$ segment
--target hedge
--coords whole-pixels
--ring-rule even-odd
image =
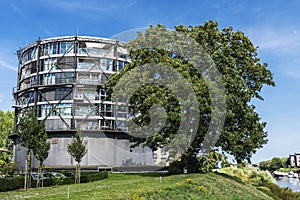
[[[18,177],[6,178],[0,178],[0,192],[15,190],[24,188],[24,176],[16,176]],[[45,187],[49,186],[58,185],[75,184],[75,177],[67,177],[65,178],[54,178],[44,179],[43,182],[43,186]],[[89,174],[82,173],[81,178],[81,183],[93,182],[96,181],[108,178],[108,172],[104,171],[103,172],[87,173]],[[35,189],[37,181],[35,180],[31,180],[31,187]]]
[[[1,193],[3,191],[9,191],[19,189],[24,187],[24,176],[16,176],[18,177],[1,178],[0,179],[0,189]]]

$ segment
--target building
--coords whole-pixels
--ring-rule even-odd
[[[170,159],[169,161],[170,157],[169,152],[164,149],[166,148],[158,148],[157,150],[153,152],[153,156],[154,162],[155,165],[168,166],[170,163]]]
[[[290,166],[293,167],[300,167],[300,153],[293,153],[295,154],[290,154],[289,156]]]
[[[17,86],[13,89],[15,114],[15,125],[17,126],[20,114],[26,110],[31,110],[38,116],[38,120],[44,120],[49,140],[51,144],[49,155],[45,162],[45,166],[72,166],[76,164],[67,152],[67,145],[71,142],[76,128],[81,127],[83,140],[87,142],[88,152],[81,162],[81,166],[96,166],[103,167],[137,165],[153,165],[153,159],[152,150],[140,146],[130,150],[129,135],[125,134],[126,127],[124,123],[127,117],[127,108],[116,111],[115,104],[107,99],[106,93],[102,86],[114,73],[118,73],[129,61],[126,50],[121,42],[114,40],[95,37],[69,36],[39,40],[21,49],[17,52],[19,60]],[[25,148],[20,146],[16,133],[11,136],[14,140],[14,160],[21,167],[25,167]],[[34,159],[33,167],[39,163]]]

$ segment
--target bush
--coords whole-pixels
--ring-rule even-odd
[[[0,181],[0,192],[8,191],[13,190],[20,189],[24,187],[24,176],[16,176],[18,177],[6,178],[1,178]],[[56,185],[60,185],[73,184],[75,183],[75,178],[73,177],[59,178],[51,177],[53,178],[44,179],[43,181],[43,185],[44,187]],[[87,174],[83,174],[81,177],[81,183],[93,182],[96,181],[108,178],[108,172],[102,171],[104,172],[96,172]],[[36,187],[37,181],[32,179],[31,182],[31,187]]]
[[[258,187],[257,188],[257,189],[268,195],[272,197],[273,195],[271,191],[268,187],[264,186],[260,186]]]
[[[276,184],[274,183],[265,183],[265,185],[264,186],[270,189],[271,193],[272,194],[266,193],[267,194],[275,199],[281,200],[288,200],[299,199],[299,194],[294,192],[289,188],[282,188]]]
[[[179,174],[183,173],[184,163],[180,161],[176,160],[178,161],[173,161],[169,166],[168,173],[171,174]]]
[[[14,190],[16,189],[20,189],[24,187],[24,176],[16,176],[18,177],[2,178],[0,180],[0,190],[1,192],[6,191]]]
[[[83,183],[92,182],[108,178],[108,172],[102,171],[104,172],[90,173],[85,173],[87,174],[83,173],[80,177],[80,182]]]

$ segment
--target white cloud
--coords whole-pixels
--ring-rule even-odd
[[[113,10],[117,10],[123,8],[128,8],[133,6],[136,2],[136,0],[128,0],[114,1],[114,3],[103,1],[90,1],[86,2],[75,0],[71,1],[61,0],[54,0],[50,2],[46,1],[43,1],[39,2],[39,4],[46,7],[50,7],[62,10],[73,11],[94,11],[111,12],[113,8]]]
[[[11,64],[4,60],[3,61],[0,57],[0,67],[9,69],[17,72],[18,71],[17,67]]]
[[[247,30],[246,31],[246,32],[255,44],[257,47],[258,45],[260,49],[265,49],[275,51],[281,53],[291,53],[295,48],[300,49],[300,35],[298,30],[292,29],[288,27],[282,28],[283,29],[278,29],[278,27],[253,27]]]
[[[299,33],[300,28],[290,27],[286,26],[279,29],[278,27],[273,27],[262,26],[258,27],[252,27],[245,31],[255,46],[259,46],[259,56],[266,55],[268,56],[270,60],[264,60],[273,66],[276,65],[276,68],[282,73],[292,78],[296,79],[300,79],[300,31]]]

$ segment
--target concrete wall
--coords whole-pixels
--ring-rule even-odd
[[[82,158],[81,166],[90,166],[94,165],[99,166],[118,166],[149,165],[153,165],[153,155],[151,149],[140,146],[135,148],[130,151],[130,143],[128,139],[116,134],[116,137],[109,137],[102,132],[83,132],[82,137],[86,144],[88,150],[86,155]],[[44,162],[46,166],[75,166],[76,162],[67,152],[67,145],[71,143],[72,139],[71,135],[65,137],[61,137],[61,135],[50,137],[48,140],[51,144],[48,157]],[[16,151],[15,158],[15,162],[19,163],[19,167],[25,167],[26,150],[23,146]],[[34,167],[38,166],[39,162],[34,158],[32,165]]]

